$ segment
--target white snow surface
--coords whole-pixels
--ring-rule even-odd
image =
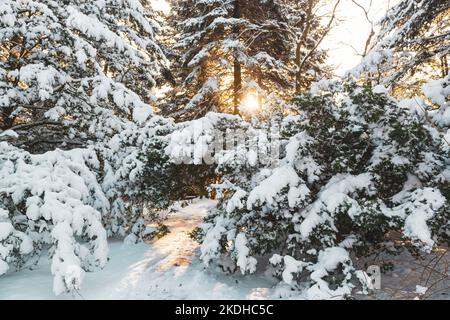
[[[0,278],[0,300],[7,299],[56,299],[60,300],[75,299],[264,299],[268,298],[277,282],[258,272],[254,275],[243,276],[239,272],[232,275],[205,266],[198,257],[198,244],[189,237],[188,233],[195,228],[206,214],[209,207],[214,206],[216,202],[208,199],[197,200],[192,204],[179,210],[169,217],[166,223],[170,231],[167,235],[149,244],[125,244],[121,241],[110,241],[110,260],[103,269],[97,269],[93,272],[86,272],[82,287],[79,291],[55,296],[52,290],[52,276],[49,266],[49,260],[43,257],[38,265],[32,270],[25,269],[18,272],[10,272]]]
[[[169,217],[166,223],[170,231],[167,235],[150,243],[126,244],[122,241],[109,241],[109,261],[104,268],[85,273],[83,284],[80,290],[54,296],[52,285],[53,277],[50,270],[51,261],[43,256],[37,266],[33,266],[33,270],[25,268],[18,272],[10,270],[0,278],[0,300],[15,299],[55,299],[59,300],[102,299],[262,299],[329,299],[331,296],[323,296],[323,290],[319,290],[317,285],[303,292],[294,292],[265,272],[258,270],[253,274],[243,276],[240,271],[231,275],[211,266],[207,268],[199,257],[199,245],[189,237],[188,233],[200,223],[210,207],[216,206],[216,202],[208,199],[196,200],[186,208],[176,207],[176,212]],[[313,268],[315,280],[323,284],[321,277],[329,270],[334,269],[338,262],[347,260],[348,256],[342,248],[335,247],[320,253],[320,263]],[[290,272],[294,272],[309,265],[288,256],[278,256],[271,259],[273,263],[284,261],[289,267],[282,277],[285,282],[290,282]],[[385,298],[398,276],[383,278],[385,289],[376,294]],[[419,279],[412,278],[414,290],[408,292],[416,296],[426,290],[417,284]],[[402,267],[394,273],[409,272],[409,267]],[[332,297],[337,292],[327,289]],[[343,291],[347,287],[340,287],[336,291]],[[0,262],[0,268],[5,267]],[[365,299],[373,299],[373,296]]]

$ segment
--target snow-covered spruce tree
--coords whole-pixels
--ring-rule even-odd
[[[281,95],[289,94],[295,86],[295,45],[300,31],[303,26],[301,5],[290,1],[271,0],[267,1],[253,0],[242,0],[226,1],[220,0],[208,1],[190,0],[188,1],[176,1],[173,7],[175,28],[177,35],[174,48],[179,54],[178,63],[174,63],[174,73],[180,85],[163,108],[163,113],[182,119],[189,119],[201,117],[209,111],[217,111],[237,114],[246,95],[251,94],[262,102],[268,99],[271,92]],[[302,62],[302,70],[305,76],[301,79],[304,86],[322,76],[317,65],[324,61],[324,52],[318,50],[308,56],[305,51],[314,47],[314,38],[319,38],[318,34],[322,32],[317,23],[318,19],[311,24],[310,30],[302,43],[305,58]]]
[[[85,145],[87,141],[96,141],[122,130],[121,119],[143,121],[150,113],[149,105],[142,103],[151,101],[150,91],[164,58],[154,36],[155,27],[152,22],[147,4],[138,0],[127,1],[119,0],[95,1],[15,1],[5,0],[0,6],[0,130],[14,130],[19,136],[15,143],[27,149],[40,152],[58,147],[69,148]]]
[[[420,93],[422,85],[432,78],[445,77],[449,71],[448,55],[450,48],[450,23],[449,19],[450,13],[450,3],[446,0],[402,0],[390,9],[380,23],[380,31],[373,44],[373,48],[354,71],[359,74],[364,74],[365,78],[374,85],[380,83],[395,90],[394,94],[406,97]]]
[[[301,115],[286,117],[281,126],[281,155],[278,164],[261,164],[257,161],[237,163],[219,159],[218,170],[223,173],[222,183],[216,186],[220,200],[217,209],[211,211],[195,234],[201,243],[201,256],[205,263],[229,260],[243,273],[255,272],[258,262],[264,268],[270,263],[288,288],[307,288],[302,294],[307,298],[328,298],[351,295],[355,277],[364,280],[364,273],[353,266],[352,258],[371,254],[374,248],[390,250],[395,246],[385,235],[392,230],[400,230],[413,247],[427,251],[440,244],[448,243],[450,206],[448,188],[450,178],[449,147],[438,130],[387,95],[384,88],[359,87],[353,84],[340,85],[336,83],[320,82],[311,94],[301,95],[296,100]],[[249,151],[242,145],[233,151],[246,159]],[[279,290],[279,295],[288,294],[283,290]]]

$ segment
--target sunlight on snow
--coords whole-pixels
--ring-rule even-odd
[[[270,291],[269,288],[255,288],[251,290],[250,294],[246,296],[246,299],[253,300],[262,300],[267,299],[267,295],[268,296]]]

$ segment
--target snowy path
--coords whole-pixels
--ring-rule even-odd
[[[187,235],[200,223],[208,208],[216,203],[210,200],[199,200],[171,215],[166,223],[171,232],[150,244],[127,245],[120,242],[110,242],[110,260],[104,269],[86,274],[82,289],[79,293],[67,294],[55,297],[52,292],[52,278],[49,261],[45,259],[32,271],[28,270],[12,273],[0,278],[0,299],[158,299],[253,299],[264,298],[269,294],[270,289],[275,283],[268,280],[262,275],[244,277],[238,274],[228,275],[206,268],[198,258],[198,244]]]
[[[139,299],[236,299],[257,298],[270,290],[266,287],[273,284],[257,277],[246,279],[239,275],[228,275],[208,269],[198,260],[198,244],[189,237],[188,233],[194,229],[201,222],[209,207],[216,204],[210,200],[201,200],[181,209],[171,216],[165,224],[169,227],[170,233],[152,244],[148,258],[139,262],[122,282],[130,285],[126,291],[124,298]]]

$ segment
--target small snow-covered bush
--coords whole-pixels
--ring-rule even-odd
[[[215,154],[218,174],[222,175],[221,184],[215,185],[220,201],[217,208],[211,211],[195,235],[201,243],[201,258],[207,263],[220,260],[225,256],[231,257],[242,273],[254,273],[258,263],[264,263],[263,256],[267,256],[277,275],[289,286],[299,288],[307,284],[306,298],[325,298],[348,296],[355,286],[354,278],[363,279],[361,271],[356,271],[352,265],[352,257],[366,255],[381,247],[389,230],[398,230],[418,249],[429,251],[438,244],[448,242],[450,205],[448,184],[450,180],[449,149],[442,132],[386,94],[383,88],[359,87],[351,83],[343,85],[321,83],[309,94],[300,95],[295,101],[299,115],[286,117],[279,122],[280,157],[278,162],[248,161],[250,152],[242,142],[227,152]],[[203,135],[197,135],[197,142],[203,141],[203,149],[214,143]],[[229,128],[237,127],[236,120],[229,122]],[[249,128],[249,124],[242,123],[238,126]]]
[[[105,229],[102,224],[102,216],[109,208],[109,203],[99,183],[97,174],[100,164],[95,152],[89,149],[75,149],[68,151],[57,150],[38,155],[33,155],[10,145],[5,142],[0,142],[0,274],[4,273],[12,266],[19,268],[24,266],[30,256],[38,257],[43,249],[49,247],[52,260],[52,273],[54,277],[54,292],[58,294],[67,290],[79,289],[85,271],[95,266],[103,267],[107,263],[108,251]]]

